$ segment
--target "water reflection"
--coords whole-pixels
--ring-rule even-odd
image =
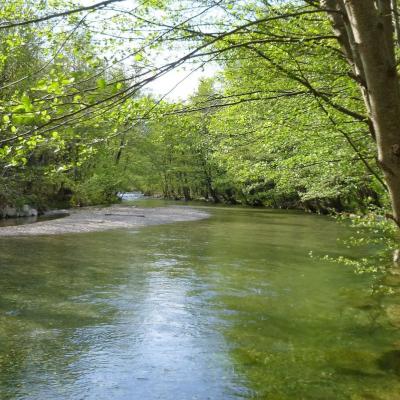
[[[308,258],[308,252],[336,255],[347,251],[335,239],[347,234],[346,229],[324,218],[293,213],[282,213],[257,210],[232,210],[216,209],[211,220],[146,228],[139,231],[121,231],[47,237],[3,239],[0,243],[0,399],[56,399],[229,399],[250,398],[265,399],[385,399],[399,389],[396,347],[397,332],[366,292],[369,277],[356,276],[344,267]]]
[[[60,211],[49,212],[44,215],[36,216],[25,217],[11,218],[0,218],[0,227],[13,226],[23,225],[28,224],[55,219],[64,218],[69,215],[65,209]]]

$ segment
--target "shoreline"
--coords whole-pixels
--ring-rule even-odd
[[[58,235],[72,233],[96,232],[117,229],[122,229],[137,228],[146,226],[167,224],[177,222],[194,221],[204,219],[209,217],[208,213],[186,206],[176,206],[145,208],[134,206],[115,205],[108,207],[87,207],[80,209],[75,209],[69,210],[69,215],[65,217],[19,225],[0,227],[0,237],[54,235]]]

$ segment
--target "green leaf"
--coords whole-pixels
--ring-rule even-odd
[[[21,99],[21,102],[24,107],[25,110],[27,111],[31,111],[32,109],[32,104],[29,97],[25,92]]]
[[[97,85],[99,89],[104,90],[106,87],[106,80],[103,78],[101,78],[97,80]]]

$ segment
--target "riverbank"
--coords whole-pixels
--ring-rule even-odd
[[[166,224],[176,222],[192,221],[207,218],[208,213],[185,206],[175,206],[151,208],[143,208],[132,206],[115,205],[108,207],[89,207],[78,209],[72,209],[67,217],[22,225],[4,227],[0,228],[0,236],[21,236],[52,235],[101,231],[116,229],[133,228],[154,225]]]

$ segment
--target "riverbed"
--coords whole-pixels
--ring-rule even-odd
[[[365,256],[365,250],[348,249],[339,241],[351,235],[349,228],[325,217],[289,211],[218,207],[199,208],[210,218],[141,228],[133,226],[109,231],[24,237],[1,237],[0,242],[0,400],[39,400],[155,400],[224,399],[323,400],[399,399],[399,372],[389,354],[396,354],[399,339],[398,330],[386,320],[379,297],[371,296],[372,276],[356,275],[349,267],[321,260],[320,256],[350,255],[356,257]]]
[[[12,220],[7,220],[0,221],[0,237],[9,236],[23,236],[56,235],[74,233],[96,232],[117,229],[138,228],[151,225],[157,225],[185,221],[193,221],[209,217],[206,212],[194,209],[190,207],[169,206],[159,207],[137,207],[137,205],[125,203],[111,206],[78,208],[62,211],[65,212],[57,217],[57,211],[52,219],[44,217],[38,220],[32,220],[32,218],[19,218]]]

